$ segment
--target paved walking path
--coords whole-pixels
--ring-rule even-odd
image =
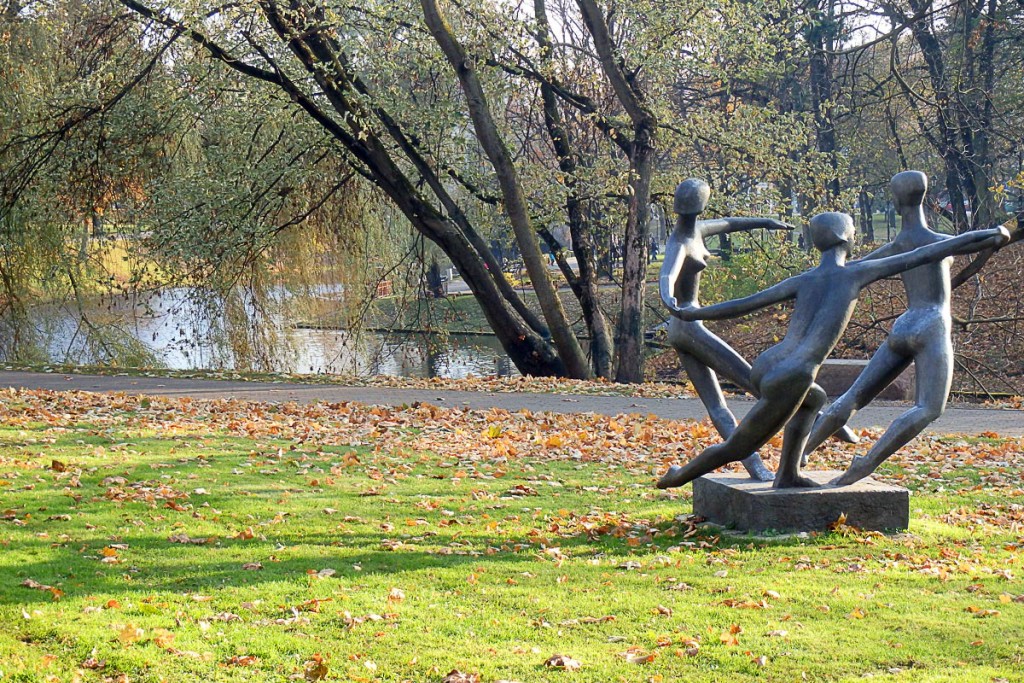
[[[580,395],[454,391],[343,386],[335,385],[112,376],[0,371],[0,387],[16,387],[57,390],[75,390],[203,398],[230,398],[277,402],[354,401],[371,404],[400,405],[419,401],[449,406],[463,406],[476,409],[500,408],[558,412],[591,412],[609,415],[628,413],[654,414],[669,419],[704,419],[705,412],[699,400],[691,398],[645,398]],[[1024,436],[1024,411],[958,407],[950,407],[930,428],[931,432],[976,434],[993,432],[1008,436]],[[887,402],[862,409],[850,423],[855,428],[887,426],[908,408],[908,404]],[[754,402],[735,398],[729,402],[738,418],[746,413]]]

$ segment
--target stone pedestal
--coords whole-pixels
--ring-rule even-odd
[[[880,483],[869,477],[849,486],[837,487],[772,489],[771,482],[762,482],[751,479],[745,474],[713,474],[698,478],[693,483],[693,513],[725,527],[746,531],[762,531],[771,530],[783,532],[823,531],[845,514],[847,524],[864,530],[895,531],[907,529],[909,521],[909,490]],[[841,475],[839,471],[803,471],[802,475],[824,484]]]

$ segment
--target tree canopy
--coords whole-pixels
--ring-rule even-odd
[[[207,282],[229,291],[267,265],[295,256],[301,243],[344,255],[347,276],[364,283],[425,241],[444,254],[469,284],[497,338],[524,374],[642,379],[644,294],[652,225],[671,214],[667,196],[685,176],[704,177],[714,188],[712,210],[722,216],[762,209],[778,215],[871,204],[892,172],[916,166],[934,177],[955,230],[1006,220],[1001,200],[1022,183],[1021,3],[893,3],[881,0],[855,5],[748,0],[595,2],[588,0],[429,0],[348,4],[322,0],[264,0],[226,4],[171,0],[86,0],[54,5],[10,1],[2,16],[3,124],[0,134],[0,218],[7,234],[2,270],[6,321],[16,320],[24,295],[38,287],[51,263],[62,263],[60,284],[81,280],[82,258],[68,257],[67,240],[90,240],[108,211],[131,211],[143,248],[181,282]],[[540,309],[535,312],[503,268],[495,244],[519,253]],[[585,353],[557,293],[563,280],[578,301],[591,347]],[[610,274],[620,293],[618,310],[609,310],[598,293]],[[612,252],[621,256],[621,271],[601,268]],[[541,251],[552,251],[560,271],[550,272]],[[572,238],[568,247],[553,236],[564,228]]]

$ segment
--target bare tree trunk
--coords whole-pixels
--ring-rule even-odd
[[[874,242],[873,210],[872,201],[866,187],[861,186],[858,199],[861,224],[861,234],[864,242]]]
[[[997,204],[990,187],[994,184],[992,174],[994,163],[990,146],[990,132],[994,115],[992,96],[995,90],[996,48],[995,28],[997,21],[998,0],[989,0],[978,6],[979,16],[977,22],[970,22],[969,31],[980,30],[982,37],[979,53],[969,63],[971,81],[981,82],[983,86],[975,91],[980,93],[981,101],[974,106],[978,110],[976,124],[966,128],[970,133],[970,151],[975,173],[973,177],[973,193],[971,197],[973,226],[984,229],[993,223],[997,214]]]
[[[644,342],[643,331],[643,314],[649,244],[648,231],[651,184],[654,158],[653,131],[644,126],[638,128],[634,143],[635,149],[631,161],[635,175],[630,182],[631,192],[630,203],[624,238],[621,316],[618,330],[617,347],[619,351],[619,363],[615,379],[620,382],[642,382],[644,378],[643,367]]]
[[[921,131],[943,159],[951,213],[957,233],[975,226],[984,227],[994,222],[996,207],[989,187],[992,183],[991,172],[994,162],[989,142],[989,130],[995,114],[991,94],[995,81],[995,51],[998,1],[984,0],[977,3],[962,2],[951,9],[950,25],[945,29],[957,42],[956,50],[952,53],[943,45],[939,31],[930,16],[931,4],[929,0],[907,0],[916,20],[911,20],[895,2],[882,3],[892,18],[909,24],[912,36],[922,55],[933,94],[927,99],[934,102],[935,132]],[[910,98],[921,99],[902,78],[897,79]],[[960,74],[950,75],[952,54],[959,58]],[[919,125],[925,122],[919,116]]]
[[[565,275],[580,303],[591,338],[590,354],[593,368],[598,376],[610,379],[612,375],[614,352],[614,345],[608,321],[600,306],[598,283],[592,228],[579,196],[579,188],[576,178],[579,162],[570,134],[564,123],[554,90],[548,82],[541,82],[541,89],[546,127],[558,158],[559,167],[565,177],[567,218],[572,240],[572,249],[577,261],[578,277],[572,280],[570,272]],[[545,57],[549,61],[552,48],[545,0],[535,0],[534,5],[538,28],[537,38]]]
[[[591,37],[603,71],[610,83],[617,99],[629,116],[633,126],[633,139],[630,151],[630,187],[631,193],[623,246],[623,270],[621,310],[616,342],[619,361],[615,379],[620,382],[643,382],[643,337],[642,316],[647,264],[649,206],[656,145],[657,118],[648,106],[634,73],[627,74],[618,55],[605,14],[594,0],[577,0],[584,22]]]
[[[501,189],[506,214],[509,219],[540,306],[551,331],[553,341],[569,375],[578,378],[588,378],[593,375],[582,349],[570,326],[550,276],[530,219],[528,206],[511,156],[499,133],[482,86],[477,76],[474,64],[455,37],[442,16],[436,0],[420,0],[427,26],[457,75],[467,102],[478,140],[494,169]]]
[[[839,199],[840,189],[838,174],[837,142],[834,117],[832,59],[838,28],[834,14],[834,0],[824,0],[826,8],[823,16],[820,8],[812,9],[811,26],[807,29],[806,36],[811,48],[809,61],[810,73],[810,85],[817,140],[817,150],[825,155],[834,175],[826,184],[830,200]]]

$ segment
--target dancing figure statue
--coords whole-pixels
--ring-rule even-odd
[[[709,254],[704,242],[706,236],[756,229],[791,230],[791,226],[776,220],[765,218],[730,217],[711,220],[696,220],[706,207],[711,192],[707,183],[698,179],[690,179],[678,184],[674,199],[674,209],[677,214],[676,226],[667,243],[659,283],[661,300],[671,310],[687,306],[698,306],[699,285],[702,271],[707,267],[706,259]],[[682,365],[718,432],[723,438],[728,438],[738,423],[727,405],[718,380],[719,374],[757,398],[760,394],[750,378],[751,366],[729,345],[705,327],[700,320],[686,321],[672,315],[668,325],[668,340],[679,356]],[[741,461],[751,478],[768,482],[775,477],[755,452]],[[839,429],[838,436],[849,441],[857,441],[849,429]]]
[[[706,207],[710,194],[710,187],[700,179],[688,179],[678,185],[674,197],[674,210],[677,214],[676,226],[667,242],[659,283],[660,295],[664,304],[671,310],[687,306],[698,306],[699,285],[702,271],[706,268],[709,254],[704,242],[705,237],[760,228],[782,230],[793,229],[790,225],[768,218],[723,218],[712,220],[696,220]],[[716,375],[720,375],[757,397],[757,390],[750,380],[750,366],[736,351],[697,320],[687,321],[671,316],[668,325],[668,341],[676,351],[690,381],[704,405],[712,422],[721,436],[726,439],[735,429],[737,422],[727,405]],[[764,464],[755,451],[741,461],[751,478],[769,482],[775,476]]]
[[[855,231],[851,216],[839,213],[822,213],[810,221],[811,242],[822,253],[820,265],[751,296],[702,308],[691,306],[673,308],[673,314],[684,320],[715,319],[739,316],[784,300],[796,299],[785,339],[758,356],[752,365],[750,378],[761,397],[724,443],[713,445],[684,465],[672,467],[658,482],[658,488],[681,486],[728,463],[746,458],[785,427],[780,464],[772,486],[778,488],[818,486],[814,481],[800,476],[801,456],[817,414],[827,396],[814,382],[817,372],[841,336],[853,312],[860,291],[873,281],[960,253],[968,253],[1003,244],[1010,238],[1005,228],[975,231],[904,253],[868,261],[846,263]]]
[[[849,484],[868,476],[886,459],[916,436],[943,413],[951,385],[953,370],[950,300],[951,296],[950,269],[952,258],[948,257],[904,271],[901,275],[907,297],[908,309],[894,323],[890,334],[849,389],[820,415],[815,423],[805,449],[804,458],[840,427],[844,427],[856,412],[869,403],[914,361],[916,367],[915,406],[895,420],[865,456],[857,456],[836,483]],[[895,239],[864,257],[864,261],[908,253],[920,247],[949,241],[950,237],[930,230],[926,222],[923,203],[927,187],[927,175],[918,171],[906,171],[893,176],[890,185],[896,209],[902,217],[902,228]]]

